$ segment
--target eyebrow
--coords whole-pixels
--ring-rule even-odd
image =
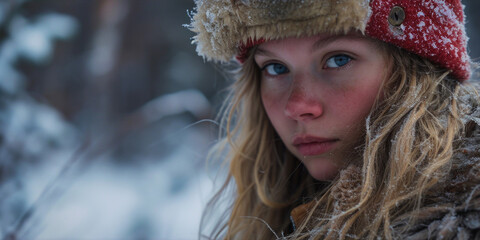
[[[311,51],[313,51],[325,46],[326,46],[339,39],[345,37],[345,35],[333,35],[317,40],[312,46]]]
[[[339,39],[344,38],[347,40],[352,40],[363,39],[366,37],[356,34],[347,34],[345,35],[334,35],[323,38],[316,41],[312,46],[311,51],[313,51],[325,46],[327,46],[333,42]]]
[[[269,57],[273,56],[273,53],[270,52],[266,50],[262,49],[259,47],[258,46],[255,50],[254,55],[260,55]]]
[[[318,40],[312,45],[311,51],[314,51],[320,48],[328,45],[337,40],[341,38],[358,39],[362,39],[365,37],[360,35],[354,34],[348,34],[346,35],[334,35],[325,37]],[[258,55],[269,56],[273,56],[274,54],[273,53],[259,47],[255,50],[255,55],[260,54]]]

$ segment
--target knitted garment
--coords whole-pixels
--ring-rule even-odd
[[[244,61],[250,48],[265,41],[290,37],[312,36],[323,33],[334,34],[344,34],[355,31],[376,39],[396,45],[430,60],[435,63],[452,71],[452,75],[459,81],[465,81],[471,76],[470,61],[466,48],[467,40],[464,25],[463,4],[458,0],[287,0],[196,0],[196,11],[192,17],[192,21],[189,27],[197,35],[193,37],[193,43],[197,45],[197,53],[208,60],[220,62],[228,62],[236,57],[240,62]]]

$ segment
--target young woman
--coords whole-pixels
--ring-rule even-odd
[[[228,179],[210,205],[207,212],[215,211],[221,195],[229,193],[229,183],[234,185],[233,202],[207,239],[480,239],[480,140],[478,136],[480,118],[479,99],[473,85],[466,83],[471,73],[464,28],[463,6],[459,0],[288,0],[199,0],[190,27],[197,34],[194,38],[199,54],[209,60],[226,62],[236,58],[240,64],[222,122],[226,134],[217,149],[229,164]]]

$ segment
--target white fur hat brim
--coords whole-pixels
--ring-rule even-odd
[[[322,33],[346,33],[353,30],[364,32],[369,16],[369,0],[274,0],[196,0],[197,7],[189,27],[197,35],[193,37],[193,42],[199,55],[209,61],[222,62],[227,62],[237,56],[240,44],[254,39],[279,39],[289,37],[310,36]]]

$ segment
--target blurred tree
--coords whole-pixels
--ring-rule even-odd
[[[196,56],[189,39],[190,32],[181,26],[189,21],[186,10],[194,5],[189,1],[168,2],[164,1],[95,0],[15,0],[0,3],[0,71],[2,78],[0,85],[0,191],[4,197],[0,201],[0,235],[13,239],[35,238],[38,230],[38,223],[44,221],[48,209],[55,206],[55,199],[67,188],[72,180],[78,172],[101,153],[113,150],[118,153],[109,160],[138,162],[145,159],[149,151],[162,152],[153,159],[160,160],[182,147],[180,143],[186,136],[174,134],[193,121],[211,117],[210,104],[205,98],[203,92],[211,96],[219,89],[211,86],[211,71],[205,69],[201,59]],[[188,173],[205,158],[191,159],[190,154],[183,154],[188,167],[172,167],[168,173],[177,179],[167,191],[181,192],[193,175]],[[72,152],[83,142],[88,143],[96,139],[93,148],[81,149],[80,156],[72,156]],[[34,179],[26,176],[36,174],[49,168],[56,169],[46,171],[54,174],[44,179]],[[37,184],[37,189],[26,189],[27,181],[33,180],[47,183]],[[160,133],[162,139],[157,150],[151,147]],[[146,131],[137,131],[131,136],[134,129],[150,126]],[[59,159],[54,152],[69,151]],[[195,90],[181,91],[187,88],[199,88],[201,92]],[[141,215],[138,222],[145,222],[145,216]],[[155,122],[161,120],[162,125],[155,126]],[[184,159],[174,159],[180,163]]]
[[[67,1],[44,0],[29,2],[26,7],[29,12],[45,11],[43,9],[57,9],[79,20],[80,25],[78,35],[75,39],[59,46],[51,65],[41,67],[25,64],[21,66],[28,76],[35,77],[36,81],[29,84],[29,90],[37,96],[42,96],[78,126],[92,130],[103,127],[137,109],[150,100],[163,94],[170,93],[188,88],[198,88],[211,99],[217,90],[225,85],[220,80],[218,86],[212,85],[213,67],[203,64],[202,59],[197,57],[189,39],[193,35],[182,24],[188,23],[189,19],[186,10],[193,8],[193,0],[169,1],[90,0],[73,0]]]
[[[2,197],[0,201],[0,234],[4,236],[10,234],[14,234],[18,226],[22,225],[20,218],[27,210],[30,203],[25,195],[23,187],[25,173],[37,166],[53,152],[74,144],[76,132],[54,109],[33,99],[25,88],[28,83],[25,73],[18,68],[18,64],[22,61],[37,65],[49,62],[56,41],[69,38],[75,33],[77,25],[74,19],[66,15],[51,12],[39,14],[32,18],[26,16],[22,10],[26,1],[0,2],[0,71],[1,75],[0,88],[0,193]]]

